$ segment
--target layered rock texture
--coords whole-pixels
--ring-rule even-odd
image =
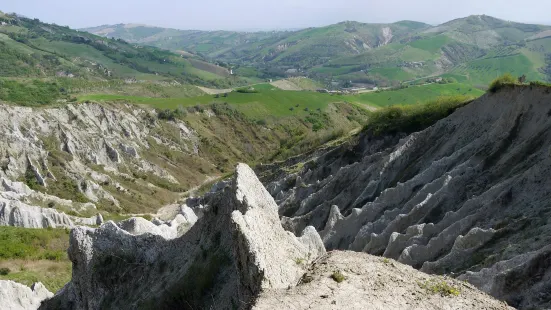
[[[506,89],[494,94],[487,94],[425,130],[411,135],[374,137],[367,134],[360,135],[356,141],[330,149],[304,161],[299,172],[289,175],[279,174],[276,166],[260,167],[268,188],[278,204],[284,227],[298,233],[310,224],[318,230],[327,249],[353,250],[392,258],[428,273],[458,275],[496,297],[506,300],[509,304],[523,309],[551,307],[551,255],[548,246],[551,240],[551,142],[551,95],[548,88],[527,86]]]

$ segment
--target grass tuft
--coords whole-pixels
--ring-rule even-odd
[[[431,279],[433,280],[428,280],[423,283],[419,283],[420,287],[428,291],[433,294],[439,294],[442,296],[457,296],[460,294],[460,290],[447,282],[446,280],[439,280]]]
[[[305,264],[306,260],[302,258],[295,258],[295,262],[297,265],[301,265]]]
[[[346,278],[344,274],[340,271],[338,270],[332,273],[331,277],[335,282],[340,283],[347,279]]]

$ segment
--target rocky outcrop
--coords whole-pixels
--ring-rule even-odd
[[[335,251],[320,259],[310,266],[298,285],[289,289],[277,290],[267,290],[261,293],[253,309],[397,309],[482,309],[488,310],[513,309],[505,304],[486,295],[471,285],[448,278],[428,275],[400,263],[363,253]],[[337,271],[342,277],[341,282],[337,282],[333,277]]]
[[[33,203],[17,199],[28,204],[37,205],[36,200],[45,205],[62,197],[69,210],[79,211],[80,205],[78,201],[89,200],[91,204],[100,205],[105,204],[120,208],[120,201],[114,196],[126,190],[120,185],[120,179],[131,181],[142,190],[161,185],[178,185],[180,181],[173,175],[180,175],[160,164],[153,155],[143,158],[140,154],[149,152],[154,146],[161,154],[165,149],[193,156],[197,153],[199,139],[196,132],[188,128],[182,121],[166,122],[156,121],[156,115],[153,110],[141,109],[124,105],[76,104],[53,108],[37,109],[0,104],[0,179],[10,182],[22,179],[34,189]],[[166,139],[161,132],[178,132],[184,129],[187,131],[176,139]],[[138,199],[126,192],[122,200]],[[136,178],[145,180],[149,177],[149,182],[136,182]],[[55,187],[69,190],[48,190]],[[50,192],[58,197],[47,197]],[[0,195],[4,192],[0,186]]]
[[[34,201],[47,201],[51,204],[68,208],[79,205],[80,209],[95,209],[94,204],[75,204],[71,201],[64,200],[57,197],[33,191],[28,186],[21,182],[13,182],[4,178],[0,178],[0,226],[11,226],[27,228],[57,228],[64,227],[69,228],[78,225],[94,226],[103,224],[103,217],[99,214],[90,218],[86,218],[69,215],[53,208],[44,208],[29,204]]]
[[[73,279],[51,299],[43,303],[40,309],[166,309],[249,308],[260,291],[271,289],[283,289],[296,284],[304,273],[305,266],[326,253],[321,240],[315,229],[308,227],[299,239],[281,227],[277,212],[277,205],[248,166],[239,164],[232,182],[219,192],[211,195],[204,201],[205,213],[190,230],[181,237],[170,239],[160,234],[142,233],[140,226],[145,221],[133,219],[121,224],[109,222],[96,229],[79,227],[72,230],[70,239],[69,256],[73,264]]]
[[[328,250],[338,249],[360,251],[392,258],[430,273],[461,275],[485,291],[505,300],[511,305],[523,308],[551,307],[551,295],[542,292],[551,285],[549,265],[540,252],[550,242],[551,193],[546,189],[551,187],[551,159],[549,146],[551,142],[551,113],[548,103],[551,99],[548,88],[527,86],[507,89],[495,94],[487,94],[423,131],[409,135],[396,135],[376,138],[366,134],[359,136],[355,141],[327,150],[324,154],[305,160],[304,168],[297,173],[273,180],[266,186],[279,205],[283,226],[297,234],[310,224],[318,230]],[[502,282],[520,276],[521,289],[514,289],[512,284]],[[526,260],[527,253],[539,253],[534,260]],[[274,168],[266,166],[258,169],[262,173]]]
[[[0,298],[1,308],[5,310],[33,310],[38,309],[43,300],[50,298],[54,295],[46,289],[41,283],[35,283],[30,287],[11,281],[0,281]]]
[[[50,227],[54,228],[59,227],[69,227],[74,226],[68,215],[59,212],[53,209],[43,208],[26,205],[17,201],[0,201],[0,226],[12,226],[28,228],[45,228]]]
[[[70,228],[76,225],[82,225],[91,226],[100,225],[104,222],[102,216],[99,214],[90,218],[82,218],[65,214],[54,209],[27,205],[18,201],[8,200],[0,198],[0,226],[11,226],[27,228]]]

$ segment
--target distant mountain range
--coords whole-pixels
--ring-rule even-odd
[[[390,84],[394,81],[409,81],[438,76],[446,77],[473,84],[485,84],[505,71],[518,75],[526,74],[529,79],[549,79],[551,59],[551,27],[511,22],[484,15],[474,15],[435,26],[413,21],[402,21],[390,24],[369,24],[349,21],[323,27],[291,31],[251,32],[178,30],[140,25],[106,25],[85,30],[98,35],[120,39],[130,42],[154,46],[175,51],[184,51],[217,61],[231,63],[237,73],[245,76],[260,77],[295,75],[306,75],[324,80],[357,83]]]

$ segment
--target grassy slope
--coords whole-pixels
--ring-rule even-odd
[[[89,79],[117,79],[134,78],[138,80],[160,81],[161,80],[210,86],[223,86],[242,85],[246,83],[234,77],[229,78],[226,69],[202,61],[198,59],[188,59],[174,53],[147,46],[135,46],[119,40],[111,40],[83,32],[79,32],[68,28],[24,18],[15,18],[8,20],[0,17],[1,21],[8,21],[10,25],[0,27],[0,75],[6,77],[25,77],[50,78],[61,72],[70,73],[78,77]]]
[[[477,85],[485,85],[505,73],[510,73],[516,76],[526,75],[528,80],[540,80],[545,77],[538,71],[538,64],[531,61],[536,57],[531,54],[532,60],[524,54],[519,53],[517,54],[488,58],[474,60],[453,69],[447,76],[453,77],[460,81],[466,82]]]

